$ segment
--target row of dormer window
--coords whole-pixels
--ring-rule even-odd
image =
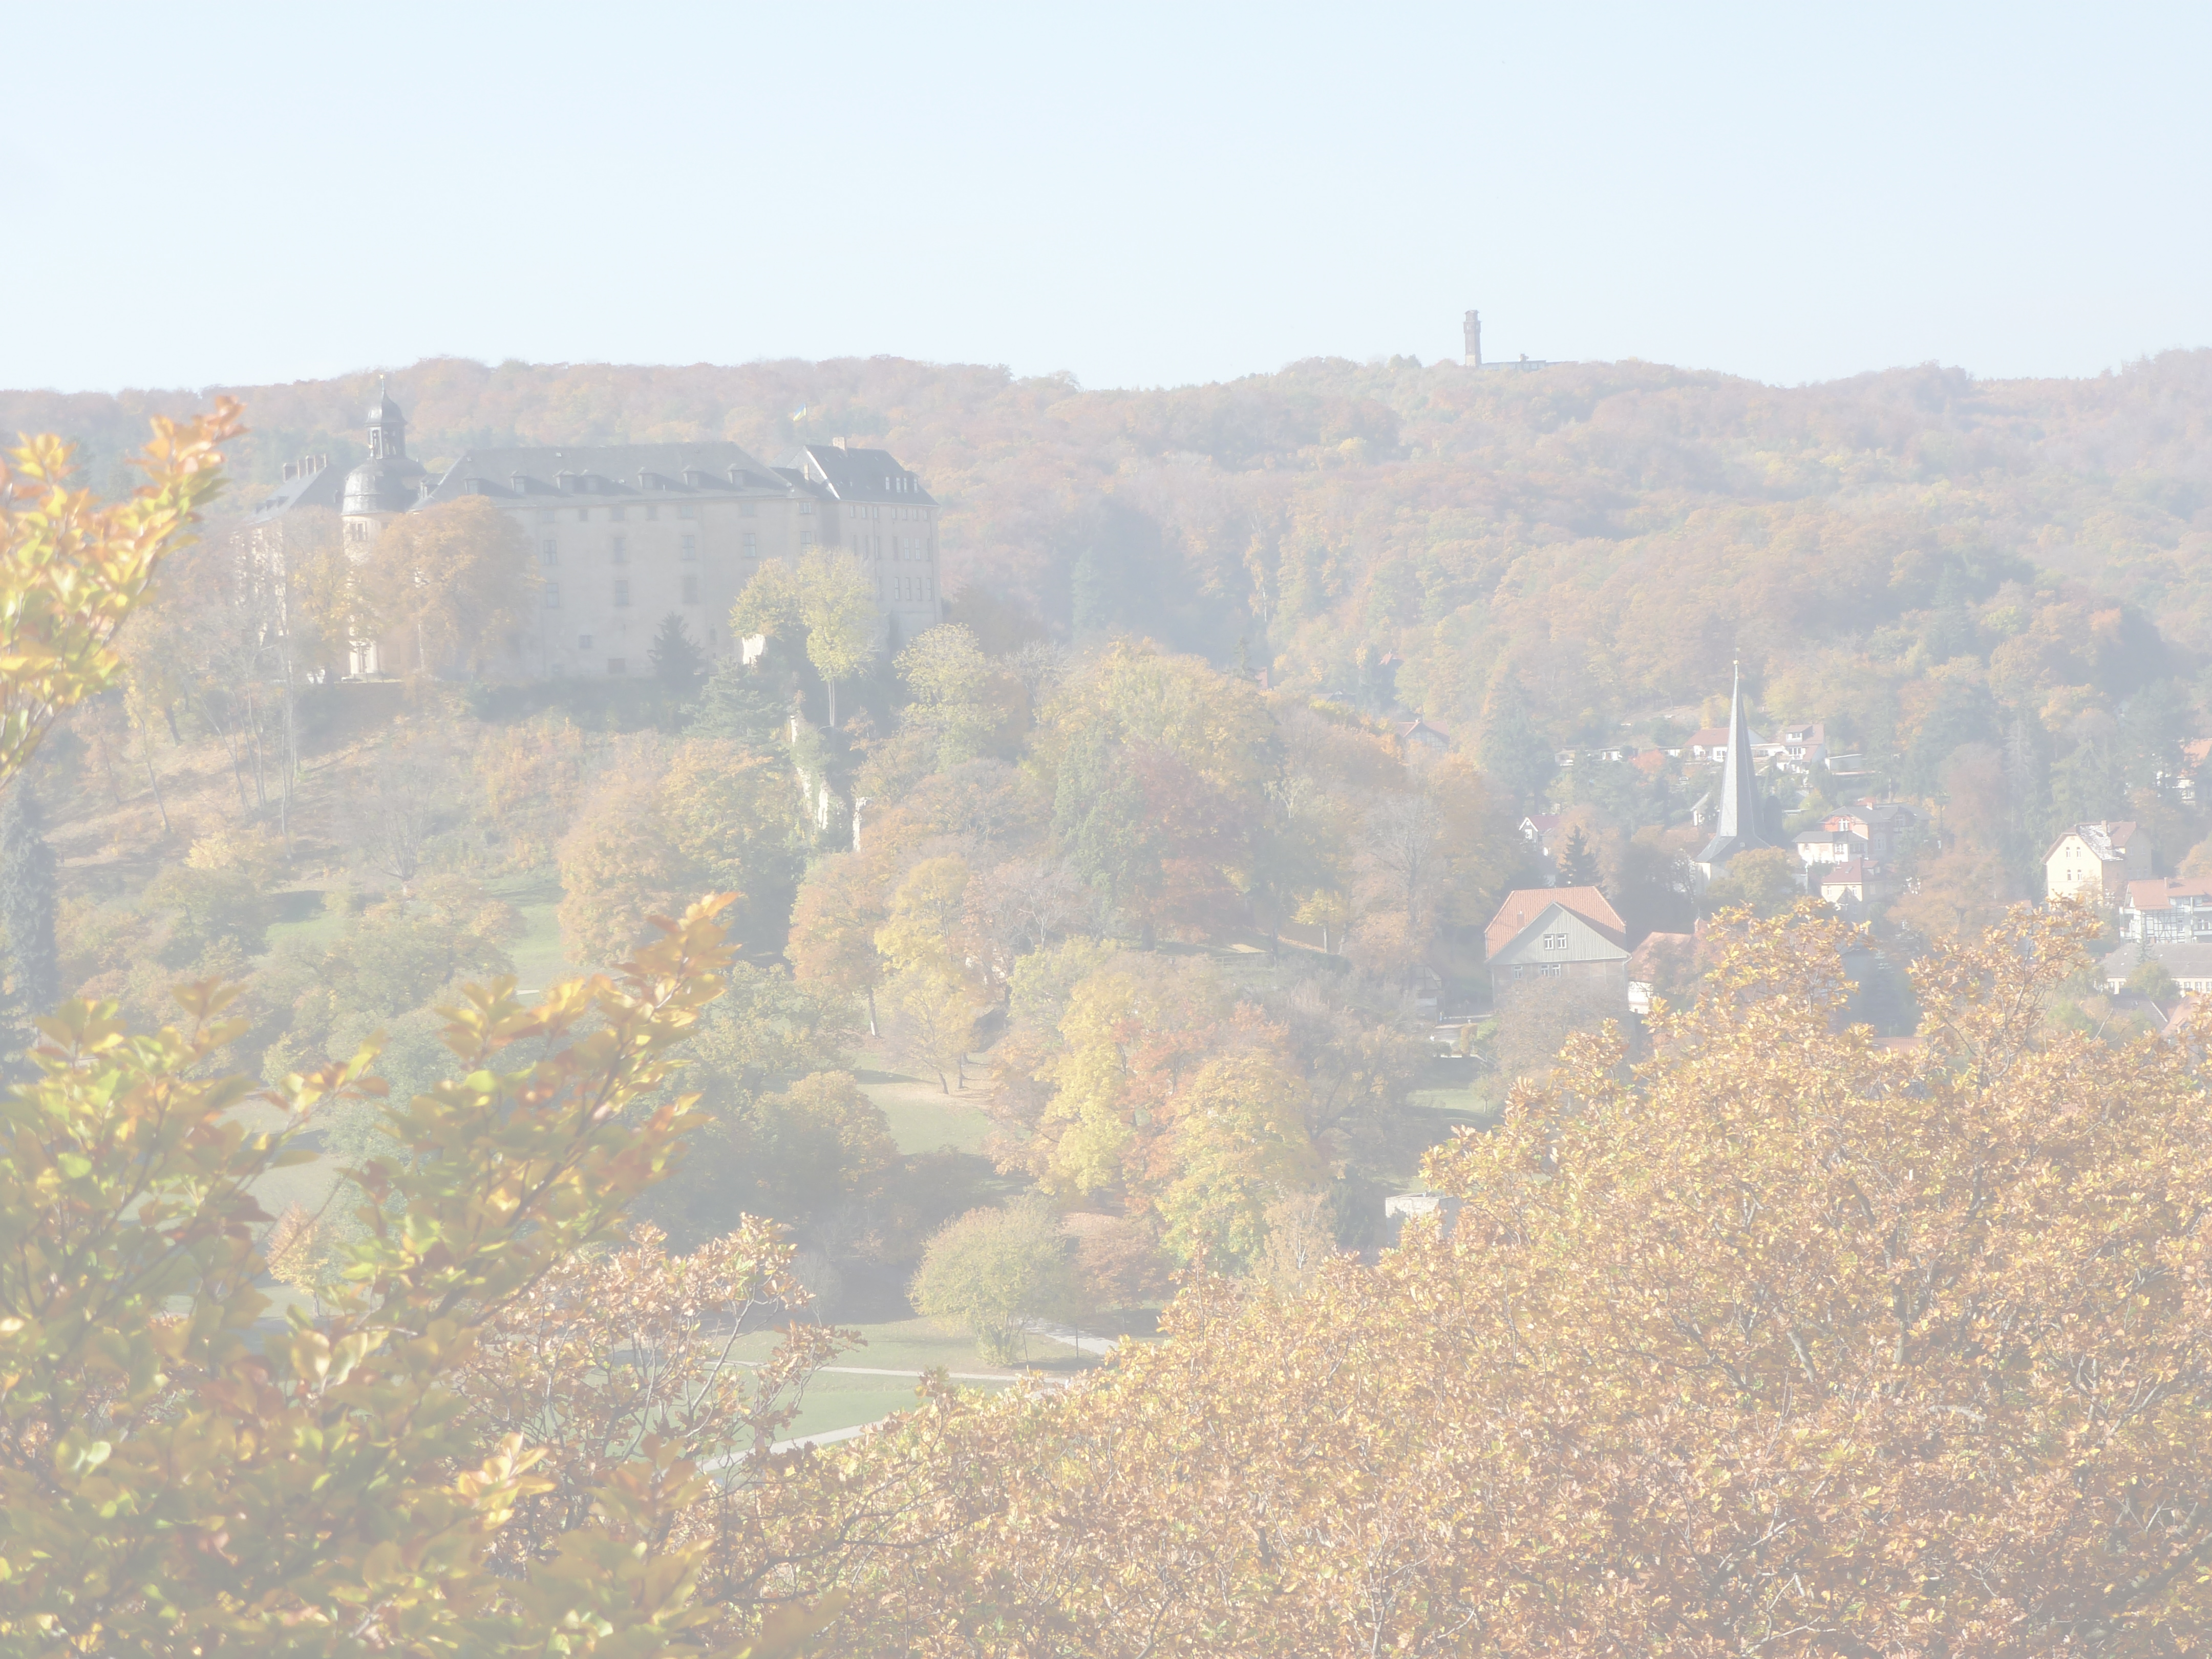
[[[600,507],[581,507],[573,509],[576,522],[591,522],[594,512],[603,514],[607,520],[618,522],[625,520],[629,511],[629,504],[616,504]],[[556,523],[559,515],[573,510],[566,508],[542,507],[538,510],[538,520],[542,524]],[[696,507],[690,503],[677,503],[675,511],[678,520],[690,520],[696,517]],[[642,517],[648,521],[658,520],[659,509],[658,503],[647,503],[641,506]],[[738,503],[739,516],[757,517],[757,503],[748,501]],[[801,502],[801,513],[811,511],[811,503]]]

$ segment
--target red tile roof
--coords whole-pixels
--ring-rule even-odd
[[[1615,944],[1626,949],[1626,926],[1599,889],[1593,885],[1513,890],[1486,931],[1486,957],[1493,957],[1554,903],[1578,916]]]
[[[2129,882],[2127,890],[2129,908],[2140,911],[2172,908],[2172,899],[2188,897],[2212,899],[2212,878],[2155,878]]]

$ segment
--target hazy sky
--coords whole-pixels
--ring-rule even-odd
[[[1463,309],[1481,308],[1490,356],[1656,359],[1790,383],[1934,359],[1984,375],[2089,374],[2167,347],[2212,344],[2212,120],[2203,95],[2212,8],[2004,5],[976,7],[539,3],[10,7],[0,22],[0,142],[12,183],[0,254],[0,385],[95,388],[283,380],[451,353],[487,360],[676,362],[876,353],[1073,372],[1086,386],[1171,384],[1236,376],[1313,355],[1455,356]]]

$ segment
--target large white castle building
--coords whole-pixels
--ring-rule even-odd
[[[368,459],[340,477],[317,458],[285,465],[282,483],[252,511],[252,526],[272,526],[304,507],[335,510],[348,550],[360,556],[392,520],[470,495],[489,498],[523,530],[538,578],[535,631],[520,641],[515,672],[524,676],[645,676],[652,637],[672,612],[710,658],[738,651],[727,619],[737,596],[765,561],[793,562],[816,546],[844,548],[873,575],[890,651],[941,619],[937,503],[886,450],[804,445],[771,467],[732,442],[468,450],[436,477],[407,454],[405,419],[397,404],[381,392],[368,410]],[[356,673],[385,672],[385,648],[366,642],[353,655]]]

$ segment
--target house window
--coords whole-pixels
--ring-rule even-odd
[[[696,605],[698,602],[698,578],[695,575],[685,575],[683,579],[683,603],[688,605]]]
[[[617,580],[614,584],[614,593],[613,603],[617,608],[627,608],[629,604],[629,586],[626,580]]]
[[[611,507],[609,510],[611,519],[615,521],[623,521],[626,515],[626,506],[617,504]]]
[[[577,508],[577,517],[579,522],[588,522],[590,511],[588,506]]]
[[[686,534],[682,538],[680,556],[683,562],[695,562],[696,558],[696,535]]]
[[[580,650],[587,651],[592,650],[593,644],[593,636],[589,634],[583,634],[579,636],[578,645]]]
[[[810,529],[801,529],[799,536],[799,544],[802,549],[811,549],[814,544],[813,532]]]
[[[541,563],[548,568],[557,565],[557,543],[555,538],[548,538],[544,539],[541,549]]]
[[[645,507],[645,516],[648,521],[657,520],[658,515],[658,508],[656,504],[649,504]]]
[[[741,516],[747,517],[757,516],[757,507],[754,502],[748,501],[740,503],[739,511]]]
[[[799,504],[799,510],[801,516],[811,516],[815,511],[815,502],[810,499],[802,499]]]
[[[550,524],[555,521],[555,510],[550,507],[538,509],[538,520],[540,523]]]
[[[626,538],[616,535],[611,540],[611,562],[618,565],[627,563]]]
[[[690,520],[696,518],[696,509],[690,503],[680,503],[678,507],[678,520]]]
[[[607,674],[611,677],[622,677],[627,674],[626,659],[611,657],[607,661]]]
[[[756,532],[749,531],[744,534],[744,556],[749,559],[757,559],[758,556],[757,551]]]
[[[558,583],[548,582],[543,586],[543,608],[549,611],[560,609],[560,595]]]
[[[1546,934],[1542,939],[1542,947],[1547,952],[1565,951],[1568,945],[1568,935],[1565,933]]]

